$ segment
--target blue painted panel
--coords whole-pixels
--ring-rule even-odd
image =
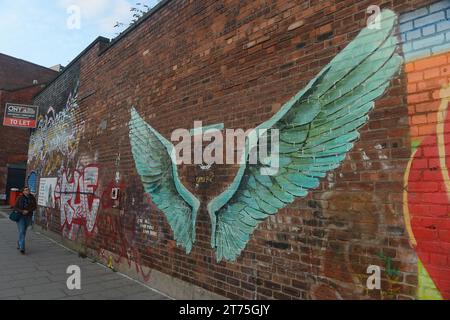
[[[403,14],[400,18],[400,28],[404,54],[407,62],[439,54],[450,50],[450,17],[450,0],[442,0],[426,7],[420,8],[414,11]]]
[[[36,194],[37,192],[37,175],[35,172],[31,172],[28,176],[27,181],[27,185],[30,189],[31,193]]]

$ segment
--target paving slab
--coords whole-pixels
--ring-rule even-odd
[[[20,254],[16,247],[18,234],[16,224],[8,219],[9,209],[4,207],[0,207],[0,300],[165,300],[172,299],[155,290],[87,259],[81,258],[75,253],[61,246],[42,235],[35,232],[30,228],[27,235],[26,247],[27,251],[25,255]],[[80,266],[81,271],[81,290],[70,290],[67,286],[67,279],[71,276],[65,272],[70,265]]]

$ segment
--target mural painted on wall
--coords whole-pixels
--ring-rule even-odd
[[[244,249],[257,226],[299,197],[305,197],[309,191],[318,187],[322,178],[331,170],[338,168],[359,137],[358,129],[367,123],[369,113],[373,108],[376,100],[382,96],[399,70],[404,60],[397,54],[398,41],[393,32],[396,22],[396,16],[391,10],[384,10],[381,14],[380,29],[366,28],[340,53],[302,90],[289,101],[270,119],[254,130],[258,135],[265,130],[278,129],[280,133],[280,168],[275,175],[264,175],[262,169],[272,168],[271,158],[262,159],[255,165],[249,162],[250,151],[258,147],[261,136],[256,139],[247,139],[241,167],[230,187],[207,205],[212,225],[211,247],[215,250],[217,260],[235,261]],[[133,107],[130,124],[130,138],[134,160],[146,192],[151,195],[153,201],[165,215],[172,229],[176,242],[190,254],[195,240],[195,223],[200,204],[198,199],[183,186],[178,176],[173,145],[142,119]]]
[[[91,236],[94,231],[100,200],[96,194],[99,184],[99,170],[97,166],[85,165],[86,160],[79,155],[79,144],[84,131],[84,121],[80,121],[77,114],[79,107],[78,91],[80,82],[76,80],[69,80],[75,82],[75,86],[69,93],[65,105],[61,108],[49,107],[45,115],[41,115],[36,130],[31,134],[28,161],[29,167],[33,168],[40,177],[55,177],[57,181],[56,187],[52,189],[51,195],[56,204],[50,207],[56,207],[60,214],[60,226],[64,235],[75,241],[81,229],[85,231],[87,236]],[[48,229],[52,221],[56,218],[52,210],[39,208],[39,223]],[[54,97],[44,97],[42,104],[49,99],[53,101]]]
[[[144,188],[147,193],[151,195],[152,200],[165,215],[174,233],[174,237],[178,245],[184,248],[188,254],[191,252],[196,237],[195,224],[200,202],[182,183],[178,175],[175,156],[174,146],[143,120],[134,108],[131,110],[131,120],[129,125],[130,131],[129,132],[133,155],[138,173],[141,177]]]
[[[36,194],[37,192],[37,175],[34,171],[30,173],[27,178],[27,182],[26,185],[30,188],[30,192],[33,194]]]
[[[28,159],[29,164],[35,160],[42,162],[43,166],[42,171],[46,174],[56,169],[60,168],[61,163],[68,159],[73,159],[77,153],[78,147],[84,128],[84,122],[79,123],[76,119],[75,112],[78,107],[78,92],[79,82],[68,97],[66,105],[60,112],[56,113],[55,109],[50,107],[45,116],[41,116],[38,122],[37,130],[31,135]]]
[[[382,15],[382,29],[365,29],[304,89],[283,106],[280,111],[257,129],[279,129],[281,133],[281,168],[276,176],[262,176],[260,169],[270,165],[266,162],[253,165],[248,162],[249,150],[259,145],[257,141],[248,141],[245,160],[231,186],[207,205],[212,225],[211,247],[215,250],[217,260],[235,261],[247,244],[258,225],[313,189],[333,170],[339,167],[359,137],[358,129],[365,125],[375,102],[383,95],[403,62],[397,53],[397,40],[392,31],[397,27],[394,13],[386,9]],[[144,205],[138,202],[139,212],[134,212],[135,198],[125,203],[109,197],[115,188],[141,196],[141,191],[129,191],[136,183],[125,182],[119,175],[105,187],[100,185],[99,168],[95,165],[80,166],[78,148],[84,132],[84,123],[77,120],[78,84],[69,96],[63,110],[58,113],[52,108],[42,117],[30,143],[29,162],[39,163],[35,169],[39,176],[58,176],[58,183],[54,193],[60,219],[57,223],[69,239],[76,240],[79,231],[83,229],[88,237],[86,243],[93,246],[111,269],[121,265],[135,270],[146,281],[150,279],[149,258],[157,246],[174,247],[176,243],[190,253],[196,241],[196,219],[200,204],[198,199],[184,187],[173,164],[172,145],[142,119],[136,110],[132,109],[129,134],[135,165],[145,191]],[[399,16],[408,83],[408,98],[413,152],[405,175],[404,215],[411,242],[419,258],[418,268],[419,280],[417,296],[421,299],[450,299],[450,224],[449,220],[450,182],[448,158],[450,133],[448,109],[450,98],[450,1],[442,1]],[[350,258],[362,248],[355,238],[344,243],[341,251],[325,247],[334,236],[320,234],[325,258],[323,267],[325,278],[316,277],[310,296],[320,298],[328,295],[334,298],[344,298],[328,279],[342,278],[342,282],[353,283],[364,293],[365,271]],[[398,271],[389,257],[380,251],[379,256],[384,265],[389,282],[380,293],[383,297],[394,298],[398,296]],[[167,238],[167,227],[152,223],[146,200],[163,212],[172,230],[175,241],[160,241]],[[370,235],[387,232],[372,206],[363,210],[363,218],[370,222],[372,231],[352,229]],[[49,208],[39,208],[40,223],[47,227],[58,218]],[[215,177],[205,173],[195,181],[206,188],[215,183]],[[348,193],[330,192],[326,200],[336,203]],[[351,195],[361,202],[374,196],[371,192]],[[351,211],[341,210],[342,218],[350,220]],[[115,167],[119,173],[120,153]],[[374,197],[372,203],[382,202]],[[92,237],[101,229],[99,237]],[[307,270],[312,274],[320,272]]]
[[[55,199],[59,208],[61,216],[61,229],[67,228],[70,232],[74,225],[84,228],[89,236],[94,230],[98,211],[100,204],[100,199],[96,194],[99,180],[98,176],[99,170],[98,166],[91,165],[86,167],[82,171],[76,170],[72,171],[68,170],[64,170],[61,176],[58,180],[55,190]]]
[[[90,164],[95,163],[97,156],[89,157],[79,152],[80,143],[85,129],[84,121],[80,120],[78,92],[79,82],[70,93],[63,108],[49,108],[45,115],[40,118],[37,130],[31,136],[28,165],[36,171],[36,178],[44,176],[58,177],[56,186],[52,192],[58,214],[50,208],[39,207],[37,213],[39,224],[47,230],[59,226],[63,236],[71,241],[83,242],[83,247],[89,247],[93,240],[97,244],[90,247],[98,247],[98,256],[107,260],[112,267],[127,266],[135,269],[146,282],[149,278],[149,272],[144,268],[140,250],[138,243],[142,237],[139,232],[149,232],[146,253],[151,247],[153,242],[157,241],[153,231],[148,223],[148,214],[144,217],[125,215],[121,205],[130,205],[122,195],[126,190],[125,180],[120,177],[120,153],[116,162],[116,178],[106,186],[100,186],[100,171],[99,166]],[[120,210],[120,214],[116,216],[104,215],[101,220],[98,213],[101,209],[106,210]],[[104,243],[98,238],[103,239],[97,227],[100,222],[102,228],[101,232],[109,235],[114,240],[108,239],[108,243]],[[120,198],[112,199],[111,194],[114,187],[120,190]],[[129,219],[134,219],[143,223],[132,222],[133,229],[129,227],[130,223]],[[53,101],[54,97],[44,97],[43,104],[48,100]],[[105,249],[110,248],[111,252]]]
[[[450,1],[441,1],[405,14],[400,17],[400,27],[404,43],[403,48],[406,60],[406,69],[408,84],[408,106],[410,118],[412,153],[405,175],[404,210],[405,218],[411,241],[411,245],[415,248],[419,258],[418,268],[419,278],[418,299],[450,299],[450,183],[449,172],[450,164],[448,156],[450,152],[450,117],[449,113],[450,85]]]

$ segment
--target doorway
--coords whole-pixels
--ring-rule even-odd
[[[13,188],[22,189],[25,185],[26,173],[26,169],[21,165],[12,165],[8,166],[8,171],[6,189],[7,203],[9,202],[10,194],[10,190]]]

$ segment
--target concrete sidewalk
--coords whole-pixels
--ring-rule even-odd
[[[89,260],[80,258],[77,254],[63,247],[43,236],[34,232],[30,229],[28,230],[26,247],[28,251],[24,257],[17,249],[17,228],[14,222],[8,219],[8,211],[3,206],[0,210],[0,300],[118,300],[168,300],[169,298],[144,285]],[[69,265],[78,265],[81,270],[81,290],[68,290],[66,283],[69,276],[66,272]]]

